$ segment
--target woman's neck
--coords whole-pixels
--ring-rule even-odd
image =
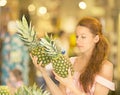
[[[89,61],[92,55],[92,53],[94,48],[90,48],[90,49],[84,52],[81,52],[79,55],[80,58],[86,61]]]
[[[89,61],[91,57],[91,53],[86,53],[88,54],[82,53],[78,56],[78,58],[86,63],[88,63],[88,61]]]
[[[80,73],[84,71],[91,57],[92,53],[93,52],[89,52],[85,53],[82,53],[79,55],[78,56],[76,59],[76,60],[75,64],[76,62],[75,66],[77,72],[78,70]]]

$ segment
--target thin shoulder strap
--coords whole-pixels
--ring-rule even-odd
[[[115,84],[111,81],[108,80],[101,76],[97,75],[95,79],[96,82],[108,88],[109,88],[109,89],[114,91],[115,89]]]
[[[76,57],[70,57],[70,60],[72,64],[74,64]]]

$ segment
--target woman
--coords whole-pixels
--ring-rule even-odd
[[[18,88],[22,86],[24,83],[23,82],[23,78],[22,73],[19,69],[15,68],[16,69],[11,70],[9,76],[8,83],[7,81],[7,86],[8,86],[10,90],[12,95],[14,95]]]
[[[81,19],[77,26],[76,31],[76,43],[79,50],[78,56],[70,58],[70,59],[73,64],[74,69],[75,71],[73,77],[68,70],[69,74],[67,78],[63,78],[59,77],[55,72],[56,79],[60,82],[59,88],[51,86],[49,85],[54,83],[51,83],[51,82],[45,73],[45,70],[39,65],[37,65],[37,59],[36,57],[32,57],[34,65],[42,72],[43,76],[45,79],[53,95],[107,95],[110,89],[111,90],[115,90],[114,83],[112,82],[113,76],[113,64],[107,59],[108,49],[108,44],[102,32],[102,27],[100,23],[97,19],[90,17],[86,17],[82,19]],[[60,94],[55,93],[57,92],[58,90]]]

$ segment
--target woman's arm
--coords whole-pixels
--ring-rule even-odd
[[[51,79],[48,75],[46,71],[45,70],[41,70],[43,71],[41,72],[43,76],[43,77],[45,80],[47,85],[50,90],[50,91],[52,94],[53,95],[64,95],[62,91],[60,89]]]
[[[82,92],[81,92],[79,88],[75,86],[73,79],[71,75],[71,73],[69,69],[68,71],[69,75],[67,76],[69,77],[63,78],[59,76],[54,72],[53,72],[55,75],[55,79],[59,81],[61,84],[65,86],[65,88],[68,88],[73,94],[74,95],[86,95],[86,93]]]
[[[112,63],[108,61],[104,61],[100,72],[99,71],[99,75],[106,79],[107,79],[107,80],[112,82],[113,76],[113,64]],[[99,83],[96,83],[95,88],[95,90],[94,95],[108,95],[109,90],[110,89],[105,86]]]
[[[64,94],[63,93],[60,89],[51,79],[47,73],[47,71],[43,68],[41,66],[42,63],[37,64],[37,57],[33,57],[30,55],[33,61],[33,63],[35,66],[41,73],[46,82],[47,85],[49,89],[52,94],[53,95],[66,95]]]

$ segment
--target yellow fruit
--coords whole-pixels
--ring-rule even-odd
[[[53,59],[51,59],[52,61],[52,65],[55,72],[60,76],[64,78],[68,76],[68,69],[70,69],[72,75],[74,71],[71,63],[68,57],[62,54],[61,50],[57,46],[55,42],[56,41],[51,38],[47,36],[49,35],[46,35],[43,39],[42,37],[40,43],[45,49],[45,53]]]
[[[10,92],[8,87],[6,86],[0,86],[0,95],[10,95]]]
[[[37,56],[38,58],[38,62],[39,64],[42,60],[42,65],[43,67],[50,63],[51,61],[51,57],[46,55],[44,52],[44,48],[40,46],[42,45],[39,44],[39,41],[37,37],[36,36],[36,32],[35,32],[33,27],[31,26],[31,22],[29,26],[26,19],[23,15],[22,20],[23,21],[17,21],[17,27],[18,31],[17,34],[18,34],[20,38],[28,48],[28,50],[33,56]]]

